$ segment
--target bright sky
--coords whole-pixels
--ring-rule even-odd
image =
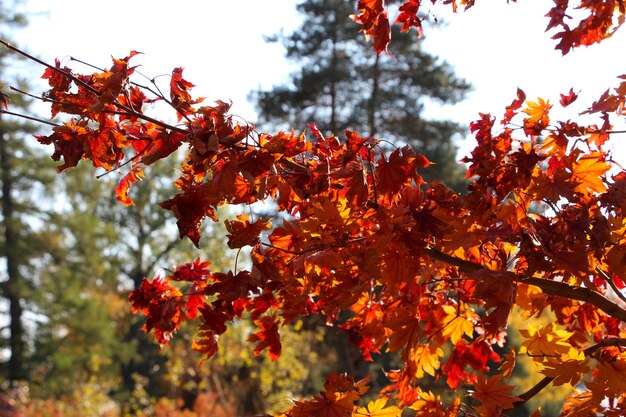
[[[16,36],[16,42],[50,63],[57,57],[65,63],[73,56],[102,67],[110,66],[110,56],[123,57],[132,49],[146,54],[135,61],[143,65],[141,71],[151,76],[170,73],[175,66],[185,66],[185,78],[197,85],[193,92],[210,100],[233,100],[233,112],[251,121],[256,120],[254,109],[246,97],[251,90],[283,82],[293,68],[285,61],[281,44],[266,44],[262,38],[283,29],[288,32],[298,26],[299,18],[295,9],[296,0],[208,0],[202,1],[116,0],[94,3],[77,0],[25,0],[31,14],[30,25]],[[608,87],[617,85],[616,76],[626,73],[626,28],[622,28],[615,37],[593,47],[579,49],[564,57],[553,47],[557,44],[544,31],[551,1],[520,1],[516,3],[480,1],[469,11],[452,15],[447,5],[431,9],[448,23],[439,27],[426,27],[425,48],[451,63],[458,75],[473,83],[474,89],[467,100],[453,107],[427,109],[428,115],[456,120],[466,125],[481,112],[500,116],[515,97],[516,88],[520,86],[531,100],[539,96],[554,102],[571,87],[581,92],[575,111],[582,111]],[[576,118],[575,112],[564,117]],[[467,142],[462,148],[472,148]],[[34,68],[37,76],[42,72]]]

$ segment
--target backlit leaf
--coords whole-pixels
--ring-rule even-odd
[[[519,401],[519,398],[510,394],[514,387],[502,383],[500,376],[496,375],[488,377],[481,373],[479,375],[474,387],[470,392],[471,397],[479,401],[490,411],[500,411],[512,408],[515,401]]]
[[[387,398],[380,398],[376,400],[369,402],[367,407],[359,407],[353,412],[352,417],[400,417],[402,413],[402,410],[396,406],[392,405],[390,406],[386,406],[387,402]]]

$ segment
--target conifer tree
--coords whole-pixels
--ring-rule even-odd
[[[449,65],[423,50],[414,33],[401,33],[395,30],[389,54],[378,55],[364,40],[358,25],[347,17],[354,11],[355,2],[350,0],[306,0],[297,6],[304,18],[300,27],[289,36],[274,36],[271,40],[282,40],[285,45],[287,58],[302,67],[291,76],[290,84],[277,86],[268,91],[259,91],[254,94],[263,128],[289,128],[304,129],[312,122],[325,134],[341,132],[346,129],[357,130],[364,134],[388,141],[397,146],[408,144],[437,164],[427,170],[424,175],[429,180],[440,179],[460,190],[464,187],[463,170],[457,161],[453,138],[464,130],[452,121],[426,120],[422,114],[428,101],[444,104],[452,104],[462,99],[469,88],[468,83],[456,77]]]
[[[18,382],[28,378],[28,349],[27,336],[35,315],[37,310],[29,298],[37,284],[37,273],[46,261],[46,255],[51,242],[36,229],[45,216],[44,196],[55,176],[44,167],[52,168],[48,158],[42,150],[33,148],[29,142],[38,128],[35,124],[3,115],[0,121],[0,185],[1,189],[0,212],[0,256],[3,266],[0,272],[0,297],[6,304],[2,311],[2,324],[7,323],[0,333],[0,346],[7,348],[8,357],[1,367],[0,380],[4,389],[16,386]],[[0,27],[3,37],[12,29],[26,24],[26,18],[7,2],[1,2],[0,7]],[[0,76],[5,83],[12,78],[8,70],[14,58],[5,50],[0,53]],[[29,102],[22,96],[6,93],[13,107],[28,114]],[[11,79],[13,83],[25,88],[21,80]]]

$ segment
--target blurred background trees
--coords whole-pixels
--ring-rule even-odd
[[[454,139],[459,138],[464,129],[454,121],[426,120],[423,115],[425,106],[433,103],[453,104],[463,99],[470,86],[466,81],[458,78],[448,64],[423,50],[415,32],[402,33],[394,25],[389,54],[377,55],[359,32],[359,25],[346,18],[355,12],[355,2],[351,0],[307,0],[297,6],[304,19],[300,27],[290,35],[273,35],[270,40],[284,43],[287,58],[299,67],[286,84],[277,86],[267,91],[257,91],[251,95],[257,104],[261,130],[292,129],[306,130],[309,123],[315,123],[322,133],[340,135],[346,129],[357,131],[362,137],[372,136],[399,146],[407,144],[436,164],[423,173],[426,180],[441,180],[458,191],[463,191],[465,184],[465,171],[457,161]]]
[[[3,268],[0,272],[0,309],[5,319],[0,325],[0,347],[6,352],[1,357],[2,364],[0,373],[9,387],[13,387],[28,375],[30,350],[28,341],[33,336],[28,334],[37,319],[37,310],[31,300],[37,290],[39,272],[47,265],[46,248],[55,243],[34,226],[45,221],[47,216],[46,207],[37,200],[47,194],[54,179],[54,173],[51,162],[39,149],[35,150],[27,144],[37,130],[37,125],[23,120],[13,119],[3,116],[0,120],[0,177],[2,197],[0,211],[0,255]],[[27,24],[24,15],[15,11],[10,5],[2,3],[0,7],[0,30],[3,37],[8,36],[12,28]],[[15,58],[8,55],[8,51],[0,51],[0,72],[2,78],[11,77],[14,84],[25,87],[24,81],[8,73],[8,67]],[[9,96],[14,107],[28,113],[30,103],[23,97],[13,94]]]

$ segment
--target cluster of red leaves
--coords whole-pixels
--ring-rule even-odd
[[[319,314],[348,333],[367,359],[382,351],[400,351],[405,366],[387,373],[391,384],[383,391],[405,405],[422,404],[428,396],[417,385],[425,374],[444,379],[450,389],[474,384],[474,396],[489,412],[511,408],[517,401],[502,377],[484,377],[492,365],[503,360],[492,347],[505,344],[504,333],[512,306],[518,304],[535,316],[546,308],[556,312],[559,324],[572,335],[566,342],[579,351],[589,344],[624,336],[625,311],[607,296],[626,274],[626,241],[622,221],[626,207],[626,181],[623,174],[610,175],[611,160],[601,148],[609,134],[608,112],[622,112],[623,86],[605,94],[589,111],[603,113],[604,126],[580,126],[570,121],[553,125],[549,116],[552,105],[545,100],[529,101],[520,89],[495,133],[495,117],[484,115],[470,126],[478,145],[466,159],[471,184],[467,195],[460,196],[439,183],[425,184],[419,173],[431,163],[423,156],[406,147],[385,154],[376,141],[346,130],[344,139],[323,136],[312,124],[313,141],[293,132],[253,134],[253,126],[234,122],[227,103],[193,108],[200,101],[191,97],[191,85],[176,68],[172,77],[172,105],[184,123],[174,128],[159,124],[137,110],[149,99],[127,80],[114,74],[129,75],[127,59],[114,61],[111,74],[75,75],[57,67],[47,70],[57,111],[70,111],[78,117],[40,141],[55,144],[55,157],[64,157],[63,169],[77,164],[80,159],[89,159],[97,166],[108,168],[131,164],[116,191],[121,202],[131,203],[127,187],[141,177],[143,167],[166,157],[183,144],[189,148],[176,184],[180,192],[160,205],[175,214],[180,234],[199,245],[202,221],[207,217],[217,220],[216,209],[221,205],[251,204],[272,199],[287,219],[274,227],[267,219],[244,216],[225,221],[230,248],[252,247],[252,270],[235,273],[210,272],[208,262],[197,261],[177,267],[168,277],[145,281],[130,297],[134,311],[147,315],[145,331],[154,331],[159,343],[165,344],[185,320],[200,319],[200,329],[193,346],[210,358],[218,350],[218,339],[232,319],[249,315],[259,329],[249,337],[256,355],[267,348],[273,360],[281,353],[279,327],[303,315]],[[353,396],[333,391],[311,402],[297,403],[296,409],[345,406],[342,416],[353,408]],[[542,291],[518,293],[520,283],[535,285]],[[561,106],[568,106],[577,96],[571,91],[561,97]],[[111,91],[118,92],[118,98],[105,97]],[[539,203],[550,209],[531,209]],[[522,117],[522,128],[512,123]]]
[[[568,0],[554,0],[554,5],[546,15],[549,19],[546,31],[556,29],[553,39],[559,40],[556,49],[561,50],[564,55],[574,48],[581,46],[589,46],[611,36],[624,22],[626,15],[626,5],[623,0],[582,0],[576,7],[572,6]],[[379,53],[385,52],[391,39],[390,24],[385,4],[392,2],[383,0],[359,0],[357,6],[358,14],[353,16],[353,20],[363,26],[361,30],[366,36],[366,40],[373,39],[373,48]],[[422,36],[422,22],[427,14],[420,14],[423,0],[402,0],[399,11],[394,23],[401,25],[401,31],[409,31],[411,27],[415,27],[420,37]],[[474,6],[476,0],[429,0],[433,4],[450,5],[455,13],[461,5],[466,10]],[[574,19],[570,14],[583,15],[581,19],[572,27],[567,21]]]
[[[606,92],[587,112],[600,114],[602,126],[551,121],[548,100],[529,101],[520,89],[500,122],[486,113],[470,126],[478,145],[464,161],[468,164],[469,192],[462,197],[438,182],[425,184],[420,174],[431,162],[406,146],[386,153],[375,138],[364,138],[352,131],[326,137],[311,124],[312,140],[296,132],[256,133],[250,124],[237,122],[230,114],[228,103],[197,107],[203,100],[191,97],[192,84],[184,79],[180,68],[173,70],[168,100],[181,122],[173,127],[143,114],[142,105],[155,100],[130,81],[132,53],[105,71],[83,76],[57,64],[46,69],[53,114],[61,112],[76,117],[39,141],[54,146],[53,159],[63,159],[62,171],[87,158],[97,167],[128,170],[116,190],[118,199],[130,205],[129,186],[141,179],[143,167],[167,157],[184,144],[188,151],[175,184],[180,192],[160,205],[175,214],[180,235],[199,245],[204,218],[219,220],[215,210],[221,205],[248,205],[271,200],[284,220],[273,226],[267,219],[244,216],[225,221],[231,249],[251,247],[252,268],[248,271],[211,272],[203,260],[181,265],[166,277],[147,280],[130,297],[133,310],[147,316],[146,331],[153,330],[160,344],[165,344],[185,320],[199,319],[201,325],[193,347],[210,358],[218,350],[218,339],[233,319],[249,315],[259,329],[249,337],[256,355],[267,349],[274,360],[281,352],[279,328],[305,315],[317,314],[347,333],[367,360],[382,351],[400,351],[403,367],[387,372],[390,383],[382,392],[425,415],[447,415],[459,409],[458,400],[445,408],[439,397],[420,391],[419,380],[427,374],[446,383],[452,389],[473,385],[472,395],[483,415],[497,415],[524,402],[530,394],[512,395],[507,382],[515,357],[501,357],[493,346],[504,346],[508,317],[515,304],[530,318],[550,309],[557,317],[553,327],[525,329],[525,350],[534,356],[551,382],[585,383],[594,396],[573,395],[570,410],[603,411],[606,397],[613,410],[625,410],[624,391],[615,378],[626,379],[626,355],[616,348],[626,343],[626,310],[619,304],[626,272],[626,176],[605,149],[614,115],[623,116],[626,91],[624,84]],[[334,377],[324,393],[310,401],[297,402],[287,416],[330,415],[396,415],[396,407],[374,402],[366,408],[354,408],[364,388],[344,377]],[[375,37],[379,26],[368,13],[382,13],[383,1],[362,1],[360,17]],[[561,96],[560,106],[567,107],[577,98],[572,90]],[[408,26],[418,1],[401,9]],[[591,360],[601,365],[601,371],[589,372]],[[486,376],[500,362],[499,374]]]

